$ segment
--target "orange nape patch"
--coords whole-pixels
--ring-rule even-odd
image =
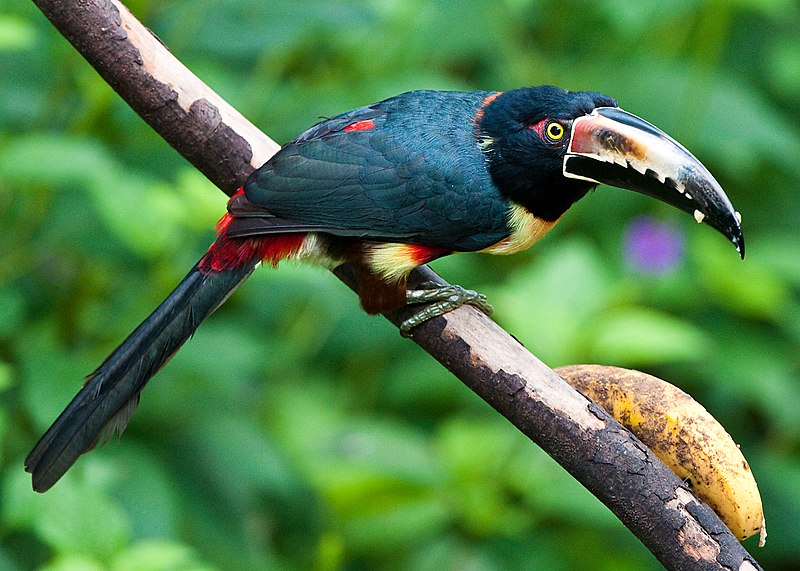
[[[371,243],[364,246],[364,261],[368,268],[374,273],[391,282],[403,280],[411,270],[419,266],[451,253],[448,249],[438,247],[412,244],[388,243]]]
[[[373,129],[375,126],[373,119],[369,119],[355,122],[348,125],[343,129],[344,132],[365,131]]]
[[[473,124],[478,125],[483,118],[486,107],[499,96],[504,92],[499,91],[490,94],[483,98],[482,102],[480,107],[473,118]]]

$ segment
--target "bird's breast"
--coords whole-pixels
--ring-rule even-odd
[[[531,246],[554,227],[558,220],[549,221],[534,215],[518,204],[512,204],[508,213],[508,225],[511,232],[507,237],[480,251],[497,255],[509,255],[525,250]]]

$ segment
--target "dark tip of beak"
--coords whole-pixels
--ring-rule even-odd
[[[667,203],[694,216],[695,220],[709,224],[729,239],[744,258],[744,240],[741,228],[741,216],[733,207],[719,184],[702,163],[680,144],[650,123],[620,109],[607,107],[595,109],[592,114],[576,119],[573,123],[570,143],[564,159],[563,171],[565,176],[606,184],[639,192]]]

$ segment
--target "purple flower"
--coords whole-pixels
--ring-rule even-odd
[[[648,274],[665,274],[676,268],[684,256],[684,238],[675,226],[648,216],[642,216],[633,220],[627,228],[624,239],[624,250],[626,261],[636,272]]]

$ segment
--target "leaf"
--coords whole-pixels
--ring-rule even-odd
[[[710,233],[695,233],[689,251],[704,290],[707,303],[718,305],[736,314],[751,318],[781,321],[786,304],[791,297],[791,293],[785,282],[770,266],[777,267],[782,263],[776,260],[774,264],[762,261],[769,259],[770,253],[762,250],[762,246],[757,243],[745,261],[739,260],[737,256],[731,255],[729,244]]]
[[[34,184],[46,184],[54,186],[64,186],[71,185],[81,188],[98,180],[109,180],[116,169],[114,160],[103,146],[94,140],[57,134],[34,133],[17,137],[0,148],[0,176],[19,187],[24,189]]]
[[[77,554],[69,554],[59,557],[54,561],[40,568],[39,571],[107,571],[107,568],[94,558],[76,553]]]
[[[114,560],[109,571],[212,571],[218,568],[201,561],[193,549],[180,543],[164,540],[150,540],[137,543],[119,554]]]
[[[16,16],[8,15],[0,15],[0,53],[26,50],[31,48],[35,42],[36,36],[33,26],[25,19]]]
[[[103,559],[117,552],[130,539],[130,524],[123,511],[92,484],[85,480],[81,482],[75,471],[59,482],[57,492],[45,495],[35,494],[31,491],[29,476],[18,468],[8,474],[3,485],[4,496],[3,519],[7,525],[17,528],[29,528],[35,531],[39,538],[56,553],[78,553]]]
[[[496,308],[496,319],[545,361],[552,364],[569,362],[579,355],[588,324],[596,313],[607,305],[611,292],[610,276],[601,261],[599,253],[588,242],[572,239],[562,239],[562,241],[534,258],[528,266],[521,268],[509,278],[491,300]]]
[[[588,342],[594,361],[614,364],[620,366],[640,366],[674,362],[699,360],[708,354],[712,346],[709,337],[689,321],[677,318],[655,310],[646,308],[631,307],[617,309],[603,316],[594,322]]]

